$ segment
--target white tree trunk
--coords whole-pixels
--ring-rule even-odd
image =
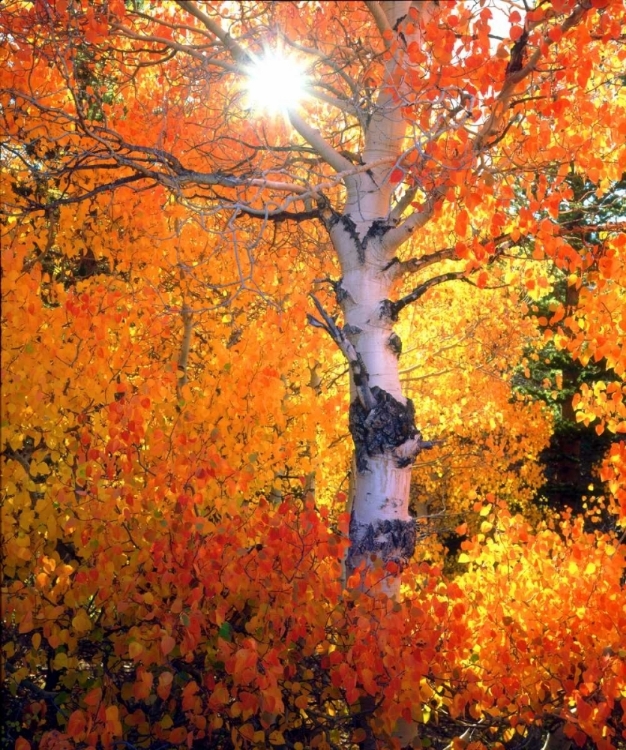
[[[415,211],[402,222],[400,210],[393,211],[396,198],[390,176],[401,160],[408,126],[402,114],[403,101],[412,93],[402,73],[410,63],[403,59],[401,68],[397,52],[390,51],[386,59],[384,76],[365,130],[361,159],[365,168],[358,171],[295,112],[289,112],[292,125],[326,162],[338,172],[345,172],[346,201],[340,214],[327,204],[320,206],[320,212],[341,264],[342,278],[335,286],[337,300],[344,314],[344,325],[342,329],[316,304],[326,323],[313,319],[313,323],[327,329],[350,361],[352,375],[350,427],[355,446],[355,474],[351,502],[350,549],[346,563],[348,575],[364,563],[366,569],[376,562],[396,562],[401,567],[412,557],[415,548],[416,524],[409,512],[411,469],[419,450],[425,446],[415,425],[413,404],[402,395],[399,377],[400,339],[392,328],[400,307],[392,302],[394,281],[400,266],[394,252],[432,215],[433,197],[422,212]],[[422,17],[429,15],[434,7],[431,2],[415,3],[410,0],[370,0],[367,4],[383,40],[406,17],[412,7]],[[408,42],[420,40],[420,23],[404,38]]]
[[[413,404],[402,395],[399,377],[400,339],[393,329],[394,313],[390,300],[393,284],[393,263],[390,267],[389,253],[382,250],[382,239],[390,227],[380,212],[374,212],[366,219],[360,213],[358,224],[349,213],[334,217],[330,233],[342,263],[343,277],[336,287],[336,295],[344,314],[343,332],[352,344],[361,361],[373,404],[364,404],[353,378],[349,425],[355,446],[355,470],[350,527],[351,546],[347,562],[347,571],[350,575],[363,561],[367,569],[376,559],[383,563],[391,561],[403,566],[414,553],[416,525],[408,510],[412,465],[421,446],[420,436],[415,426]]]
[[[334,289],[344,315],[343,334],[353,346],[360,364],[352,370],[350,428],[355,447],[355,474],[351,502],[350,538],[351,544],[346,564],[348,576],[363,563],[365,571],[377,562],[384,564],[392,561],[403,567],[415,552],[416,522],[409,512],[409,501],[412,465],[423,444],[415,423],[413,403],[402,394],[399,376],[400,337],[392,330],[397,314],[391,301],[397,267],[394,252],[411,234],[413,229],[404,233],[395,226],[401,217],[392,218],[393,188],[390,177],[395,161],[400,158],[407,129],[400,109],[403,92],[393,89],[393,73],[397,62],[391,57],[387,64],[386,81],[382,86],[366,131],[362,160],[372,168],[346,179],[347,196],[343,214],[326,211],[325,223],[342,266],[342,277]],[[379,26],[393,28],[409,11],[411,0],[390,0],[369,5]],[[429,2],[419,5],[421,14],[429,12]],[[394,592],[393,582],[387,589]]]

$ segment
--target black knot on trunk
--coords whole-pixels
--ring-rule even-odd
[[[365,525],[359,525],[352,518],[350,535],[352,540],[351,546],[348,552],[347,561],[348,570],[352,570],[358,566],[359,559],[373,554],[381,556],[384,562],[394,561],[404,568],[414,554],[416,542],[416,524],[414,519],[406,520],[395,519],[389,520],[383,520]]]
[[[368,412],[357,398],[350,404],[349,425],[355,446],[357,469],[360,473],[368,469],[367,457],[382,454],[386,451],[392,451],[406,442],[417,437],[419,433],[415,425],[415,409],[412,401],[408,398],[405,406],[390,394],[379,387],[375,386],[370,389],[375,401],[375,406]],[[411,464],[411,459],[405,459],[403,465]]]
[[[382,321],[386,319],[395,323],[398,319],[398,314],[395,303],[388,299],[386,299],[381,301],[379,308],[379,317]]]
[[[392,332],[387,340],[387,344],[396,357],[399,358],[402,352],[402,341],[400,337],[394,332]]]

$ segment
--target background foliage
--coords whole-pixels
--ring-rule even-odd
[[[549,733],[563,743],[603,750],[626,747],[625,555],[626,481],[625,409],[626,241],[623,231],[624,151],[608,152],[621,100],[572,101],[545,99],[536,118],[514,122],[506,138],[524,140],[528,174],[478,198],[480,186],[451,185],[446,212],[419,238],[424,248],[449,245],[476,267],[475,283],[437,287],[402,319],[402,375],[425,437],[438,443],[415,468],[413,499],[422,537],[416,559],[403,573],[400,600],[341,586],[341,567],[347,544],[346,500],[351,451],[346,418],[347,371],[331,344],[305,325],[311,287],[324,299],[337,266],[322,231],[311,223],[273,227],[243,222],[225,227],[157,184],[148,191],[98,191],[100,172],[77,172],[84,201],[70,201],[64,164],[79,168],[85,143],[66,118],[66,90],[45,65],[47,45],[29,3],[11,3],[1,16],[13,35],[3,54],[6,77],[27,78],[39,101],[3,99],[3,201],[12,208],[2,219],[2,350],[3,748],[54,750],[284,747],[295,749],[364,746],[371,725],[383,745],[462,749],[539,747]],[[171,149],[212,140],[211,158],[219,168],[232,146],[215,112],[233,111],[242,138],[254,135],[237,108],[227,110],[237,92],[212,81],[211,109],[163,62],[169,98],[155,105],[155,71],[116,66],[104,16],[87,3],[77,21],[82,38],[71,60],[73,87],[93,124],[118,115],[123,136],[138,144],[157,136]],[[575,108],[581,121],[578,159],[553,176],[537,168],[554,155],[540,149],[548,115],[565,122]],[[555,450],[576,458],[566,493],[545,483],[558,468]],[[508,254],[483,251],[477,228],[512,237]],[[134,10],[138,29],[144,3],[116,4],[120,18]],[[607,12],[597,27],[609,38],[620,38]],[[563,76],[592,76],[589,58]],[[573,439],[594,444],[584,457],[572,451]],[[57,2],[59,38],[68,3]],[[53,207],[30,211],[32,201]],[[376,570],[373,580],[396,571]]]

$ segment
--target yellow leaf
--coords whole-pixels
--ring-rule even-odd
[[[270,744],[275,745],[281,745],[285,744],[285,739],[283,735],[280,731],[277,730],[270,733],[269,738]]]
[[[254,726],[250,723],[246,723],[241,727],[239,731],[242,736],[246,739],[253,741],[255,733]]]
[[[76,631],[80,633],[84,633],[89,632],[92,628],[92,623],[90,619],[85,610],[81,609],[78,613],[72,620],[72,625]]]
[[[129,644],[129,652],[130,658],[135,659],[139,657],[143,651],[143,645],[137,642],[133,642]]]
[[[296,706],[297,707],[301,709],[306,709],[309,703],[309,699],[307,695],[301,695],[296,698],[294,702]]]
[[[19,634],[29,632],[34,628],[33,622],[32,611],[28,610],[24,615],[19,625],[18,630]]]
[[[459,556],[458,560],[459,564],[466,564],[470,562],[471,562],[471,560],[469,556],[465,553],[461,553]]]

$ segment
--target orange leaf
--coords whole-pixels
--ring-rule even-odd
[[[186,740],[187,736],[187,729],[181,726],[174,729],[170,732],[168,738],[170,743],[174,744],[178,744],[182,743]]]
[[[488,279],[488,273],[485,271],[481,271],[478,275],[476,282],[476,285],[481,289],[486,287]]]
[[[164,635],[161,640],[160,648],[162,653],[166,656],[175,648],[176,644],[176,640],[170,635]]]
[[[94,707],[98,706],[102,699],[102,688],[96,687],[91,690],[87,693],[83,699],[84,704],[90,707]]]
[[[245,723],[239,730],[240,734],[246,739],[252,741],[254,737],[255,731],[254,726],[250,723]]]
[[[75,710],[70,716],[68,722],[66,732],[67,730],[68,735],[74,739],[79,739],[85,730],[86,724],[86,720],[83,711],[79,710]]]
[[[465,209],[461,209],[457,215],[455,223],[455,231],[458,236],[463,237],[466,235],[468,227],[469,221],[469,217],[467,212]]]

